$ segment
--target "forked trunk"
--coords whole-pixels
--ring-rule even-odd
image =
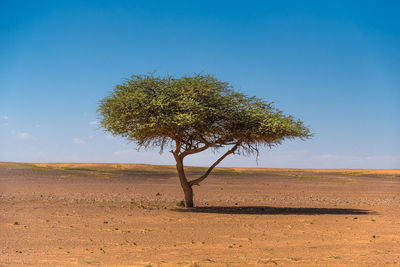
[[[236,144],[209,167],[205,174],[200,177],[189,182],[186,177],[184,170],[183,161],[183,156],[178,154],[180,147],[177,141],[177,148],[175,152],[172,151],[176,161],[176,166],[182,188],[184,192],[185,200],[184,200],[186,208],[190,208],[194,206],[193,199],[193,192],[192,185],[199,185],[200,182],[207,178],[213,169],[227,156],[234,153],[241,143],[241,140]],[[204,147],[199,150],[205,150]],[[189,152],[186,152],[186,156],[187,154]]]

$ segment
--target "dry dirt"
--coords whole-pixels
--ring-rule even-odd
[[[173,167],[167,166],[101,164],[26,164],[0,163],[0,266],[245,266],[400,266],[400,170],[339,170],[253,169],[219,168],[195,190],[195,204],[199,207],[188,210],[176,206],[177,201],[182,200],[182,193]],[[189,173],[194,177],[202,172],[203,168],[190,168]]]

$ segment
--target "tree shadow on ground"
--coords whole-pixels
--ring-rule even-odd
[[[367,210],[359,209],[328,208],[303,208],[281,207],[259,206],[243,206],[239,207],[221,206],[206,206],[208,207],[181,208],[172,209],[172,211],[194,213],[205,213],[228,214],[237,214],[260,215],[366,215],[377,214],[376,212]]]

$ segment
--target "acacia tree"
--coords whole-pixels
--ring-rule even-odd
[[[291,116],[285,115],[273,105],[255,97],[249,97],[234,90],[230,83],[221,81],[209,74],[197,74],[180,77],[170,76],[161,77],[154,74],[134,75],[115,87],[111,94],[101,100],[98,109],[101,126],[114,135],[120,135],[137,144],[139,148],[159,147],[161,153],[165,148],[169,148],[176,162],[176,167],[180,182],[184,193],[185,207],[193,207],[193,185],[199,185],[224,158],[231,154],[258,154],[261,147],[266,146],[270,147],[279,144],[286,139],[299,138],[304,139],[311,136],[310,131],[303,123]],[[202,176],[189,181],[185,174],[184,163],[185,157],[210,149],[215,151],[225,147],[229,148],[207,170]]]

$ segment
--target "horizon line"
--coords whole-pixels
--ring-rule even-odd
[[[175,167],[175,165],[160,164],[140,163],[128,163],[106,162],[34,162],[4,161],[0,161],[0,165],[7,164],[47,164],[52,165],[63,164],[94,165],[99,165],[103,164],[112,165],[134,165],[139,166],[141,165],[150,166]],[[397,168],[304,168],[282,167],[240,167],[230,166],[218,167],[218,166],[214,168],[225,169],[245,169],[268,170],[337,170],[391,170],[400,171],[400,168],[396,169]],[[203,166],[185,165],[185,167],[206,168],[210,166]]]

